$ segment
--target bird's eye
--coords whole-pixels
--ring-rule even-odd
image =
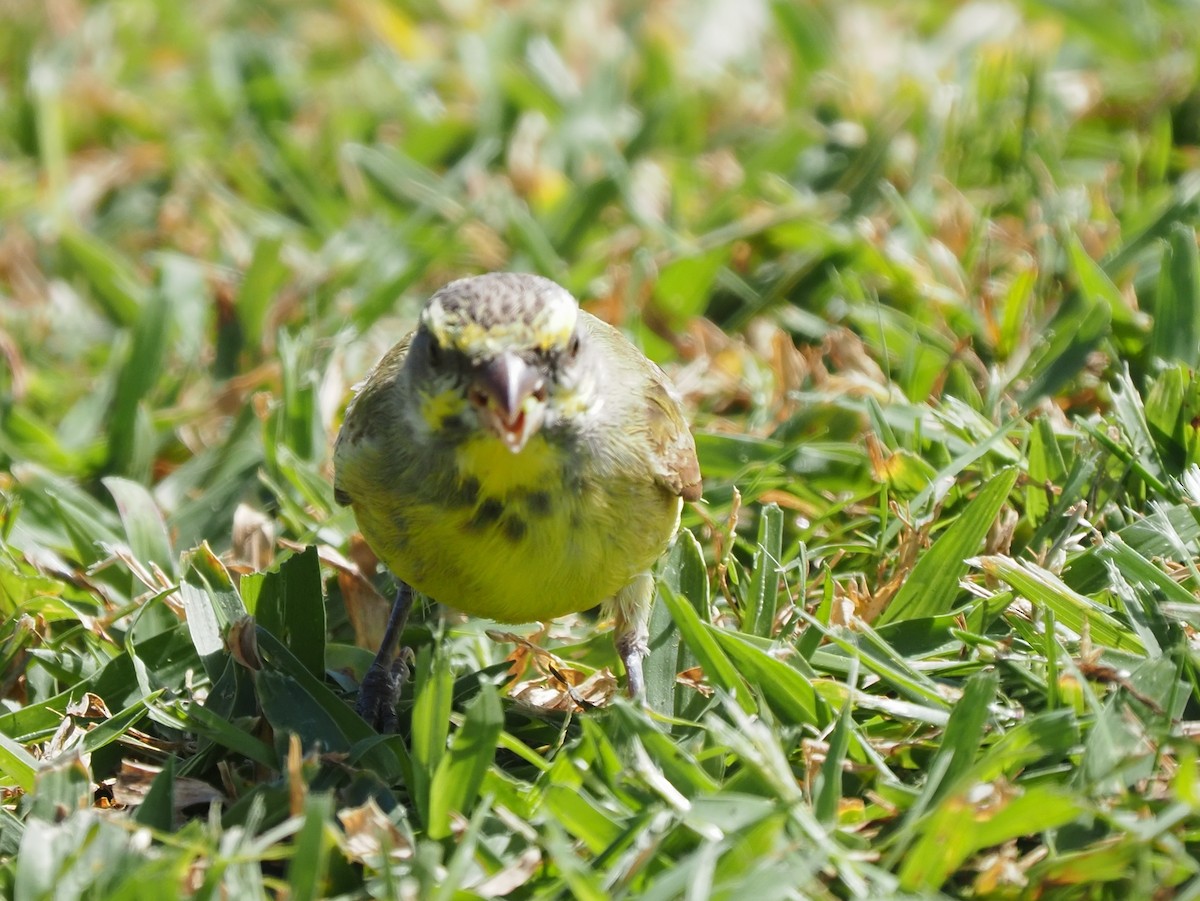
[[[578,334],[574,334],[571,338],[567,350],[567,355],[569,359],[573,359],[578,355],[581,344],[581,340]]]

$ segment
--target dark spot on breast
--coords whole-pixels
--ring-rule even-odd
[[[527,530],[527,526],[524,520],[515,516],[510,516],[503,521],[503,530],[506,538],[515,543],[521,541],[524,537]]]
[[[480,487],[479,481],[473,477],[469,477],[459,483],[459,494],[455,500],[463,506],[473,506],[477,503]]]
[[[469,527],[476,531],[497,523],[504,512],[504,505],[499,501],[493,498],[485,501],[477,507],[469,523]]]
[[[352,499],[348,493],[343,489],[334,487],[334,498],[337,503],[342,506],[348,506],[352,503]]]
[[[529,492],[525,497],[525,505],[529,513],[535,517],[545,517],[550,513],[551,507],[551,497],[548,492],[540,491],[535,492]]]

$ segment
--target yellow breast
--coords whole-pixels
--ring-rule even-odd
[[[520,453],[513,454],[501,441],[490,435],[479,435],[465,442],[456,452],[456,461],[461,483],[477,482],[481,495],[503,501],[510,495],[529,490],[540,490],[562,481],[565,461],[562,450],[551,446],[541,434],[533,436]]]
[[[569,471],[565,451],[536,434],[521,452],[513,455],[499,440],[484,436],[469,441],[454,453],[459,476],[458,489],[437,503],[402,504],[396,495],[392,506],[357,510],[364,535],[396,575],[429,597],[471,614],[507,622],[545,620],[600,604],[653,564],[676,529],[681,502],[650,485],[592,480]]]

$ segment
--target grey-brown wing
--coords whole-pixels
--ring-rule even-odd
[[[413,334],[411,333],[394,345],[380,360],[363,381],[348,405],[345,417],[334,444],[334,497],[337,504],[349,506],[353,499],[343,483],[345,468],[354,454],[356,447],[371,439],[376,432],[386,427],[388,417],[394,415],[395,398],[388,398],[387,393],[395,390],[396,382],[401,376]]]
[[[667,491],[688,501],[699,500],[702,488],[700,471],[693,438],[684,416],[681,403],[671,387],[666,373],[631,344],[620,331],[583,311],[581,316],[593,340],[600,342],[607,352],[622,363],[614,377],[614,392],[628,391],[628,402],[622,397],[619,402],[626,405],[624,414],[639,420],[638,425],[649,441],[651,471],[656,482]]]
[[[653,457],[656,480],[670,492],[688,501],[700,500],[702,492],[702,481],[693,437],[686,423],[680,403],[666,383],[666,376],[659,371],[646,392],[647,431],[654,452]]]

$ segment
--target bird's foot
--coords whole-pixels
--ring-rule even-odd
[[[414,657],[410,648],[402,648],[390,665],[386,666],[377,661],[370,666],[361,682],[356,708],[358,714],[382,735],[396,732],[397,721],[396,706],[402,686],[410,674],[409,666]]]
[[[616,639],[616,648],[626,670],[627,688],[628,696],[635,701],[645,702],[645,687],[642,662],[644,657],[648,655],[649,649],[647,643],[637,633],[629,632],[619,635]]]

